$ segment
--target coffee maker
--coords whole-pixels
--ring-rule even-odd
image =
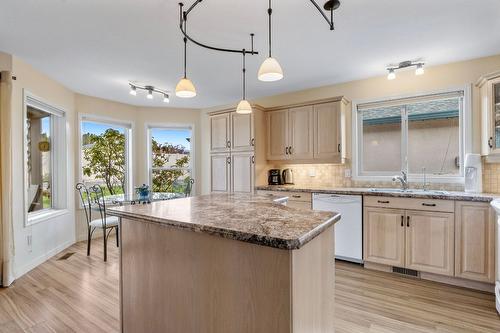
[[[278,169],[270,169],[268,173],[268,184],[271,185],[281,185],[282,183],[281,175],[281,171]]]

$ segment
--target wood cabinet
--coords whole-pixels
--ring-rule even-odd
[[[267,131],[268,135],[267,152],[267,159],[276,161],[291,160],[295,162],[321,162],[338,163],[342,162],[347,158],[345,149],[343,149],[347,144],[346,131],[347,121],[347,107],[348,103],[345,99],[342,98],[327,102],[306,103],[302,105],[276,108],[267,112]]]
[[[490,155],[500,156],[500,126],[498,121],[500,118],[500,71],[483,76],[477,83],[480,92],[481,114],[481,154],[485,156]]]
[[[288,158],[288,151],[289,141],[288,110],[281,110],[267,113],[267,130],[268,134],[267,151],[267,160],[284,160]]]
[[[230,120],[231,134],[230,138],[231,151],[244,151],[253,150],[255,142],[253,126],[254,126],[253,118],[253,114],[246,114],[230,113]]]
[[[224,152],[230,150],[230,114],[222,114],[218,115],[210,116],[210,146],[211,152]]]
[[[364,260],[370,262],[400,267],[404,267],[405,235],[405,229],[404,224],[405,214],[404,210],[391,209],[374,207],[364,207]]]
[[[339,103],[325,103],[325,104],[314,105],[314,159],[338,159],[340,162],[342,144],[341,143],[341,108]]]
[[[231,155],[230,167],[231,179],[231,192],[238,193],[249,193],[253,192],[254,184],[254,152],[233,152]]]
[[[405,267],[414,270],[451,276],[454,276],[454,214],[447,212],[411,211],[406,211],[406,229],[405,227],[406,252]]]
[[[494,283],[495,275],[495,219],[493,211],[488,203],[466,202],[456,202],[455,258],[455,276],[478,281]]]
[[[230,162],[230,153],[222,153],[220,154],[212,154],[210,158],[211,160],[211,192],[229,192],[230,188],[230,179],[231,175]]]
[[[305,106],[303,107],[293,108],[289,110],[289,118],[288,122],[289,126],[289,133],[288,158],[293,159],[313,159],[313,138],[314,140],[313,131],[313,106]]]

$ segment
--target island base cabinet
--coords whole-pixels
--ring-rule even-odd
[[[295,333],[334,332],[333,300],[334,294],[334,239],[333,226],[299,249],[295,250],[278,249],[191,231],[181,230],[152,223],[123,218],[121,224],[120,269],[122,332],[130,333],[141,332],[170,332],[243,333],[247,332],[272,333],[291,332]]]

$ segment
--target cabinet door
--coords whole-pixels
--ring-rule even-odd
[[[491,125],[494,127],[491,129],[493,138],[491,144],[493,146],[492,153],[496,153],[496,154],[500,153],[500,122],[498,121],[500,118],[500,77],[491,82],[491,98],[492,102],[491,109],[493,122],[492,120]]]
[[[239,193],[252,193],[254,190],[254,152],[233,152],[231,156],[231,188],[232,192]]]
[[[210,136],[211,152],[222,152],[230,150],[230,134],[229,136],[230,128],[230,116],[228,112],[227,114],[215,115],[210,117]]]
[[[432,273],[453,276],[454,272],[454,214],[452,213],[417,211],[406,211],[406,268]]]
[[[394,266],[403,267],[404,263],[405,229],[404,225],[405,211],[403,210],[369,207],[364,207],[364,240],[364,261]]]
[[[323,159],[336,160],[340,161],[341,155],[341,112],[339,102],[331,103],[316,105],[314,107],[314,159]]]
[[[494,214],[488,203],[462,202],[457,201],[455,215],[456,222],[455,239],[455,276],[468,279],[485,282],[494,282],[495,274],[495,219]]]
[[[215,154],[211,155],[211,192],[230,192],[230,154]]]
[[[270,160],[284,160],[288,158],[288,153],[287,155],[288,147],[288,110],[283,110],[279,111],[267,112],[267,126],[268,134],[267,138],[268,140],[267,159]]]
[[[306,106],[304,107],[293,108],[289,110],[289,150],[291,153],[291,159],[313,159],[313,149],[314,145],[313,142],[314,138],[313,134],[314,130],[313,121],[313,106]]]
[[[253,114],[245,114],[231,113],[231,151],[248,151],[254,149],[253,124]]]

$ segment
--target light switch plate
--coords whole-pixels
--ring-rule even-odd
[[[351,169],[345,169],[344,173],[346,178],[350,178],[351,176]]]
[[[312,169],[309,169],[308,173],[309,177],[315,177],[316,175],[316,173],[314,168],[310,168]]]

